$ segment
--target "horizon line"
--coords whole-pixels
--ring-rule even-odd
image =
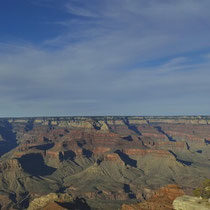
[[[42,118],[93,118],[110,117],[141,117],[150,118],[148,117],[161,118],[165,117],[167,118],[171,118],[176,117],[174,118],[183,117],[202,117],[200,118],[206,117],[210,117],[210,115],[63,115],[55,116],[51,115],[53,116],[32,116],[20,117],[22,116],[14,117],[0,117],[0,121],[2,119],[25,119]]]

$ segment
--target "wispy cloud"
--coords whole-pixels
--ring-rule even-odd
[[[209,106],[210,102],[209,96],[210,62],[208,51],[210,44],[210,27],[207,27],[210,16],[208,9],[210,5],[209,1],[203,0],[198,3],[196,0],[191,0],[184,2],[180,0],[176,1],[116,0],[104,0],[76,1],[64,1],[62,8],[70,14],[69,19],[53,22],[65,26],[65,31],[52,39],[45,40],[38,47],[31,43],[0,44],[0,91],[2,115],[87,115],[120,114],[141,114],[146,115],[159,114],[210,114]]]

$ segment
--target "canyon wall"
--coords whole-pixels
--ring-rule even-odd
[[[86,199],[89,205],[93,208],[105,209],[109,207],[116,209],[125,203],[131,204],[144,201],[150,198],[156,190],[169,184],[176,184],[186,193],[190,194],[205,178],[209,178],[210,170],[210,117],[203,116],[169,117],[113,117],[69,117],[11,118],[0,119],[0,185],[1,195],[8,198],[7,204],[0,199],[0,204],[20,208],[26,208],[33,199],[51,193],[67,193],[74,197],[81,197]]]

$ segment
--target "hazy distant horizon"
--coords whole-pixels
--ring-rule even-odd
[[[6,117],[8,116],[2,117],[0,115],[0,119],[25,119],[42,118],[81,118],[101,118],[105,117],[110,118],[108,117],[113,118],[111,117],[115,118],[120,117],[118,118],[129,117],[134,117],[151,118],[182,118],[187,117],[194,118],[192,117],[199,118],[197,117],[206,118],[210,118],[210,115],[158,115],[123,115],[94,115],[90,116],[86,115],[75,115],[57,116],[52,116],[48,115],[50,116],[24,116],[12,117],[14,116]]]

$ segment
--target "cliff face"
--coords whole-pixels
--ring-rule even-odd
[[[177,184],[187,192],[191,191],[200,184],[204,178],[209,177],[210,171],[210,117],[62,117],[45,118],[0,119],[0,153],[1,157],[0,164],[0,189],[4,195],[9,195],[10,201],[8,205],[25,206],[38,195],[48,194],[54,192],[61,192],[70,193],[74,196],[85,197],[92,207],[98,207],[102,209],[108,206],[118,208],[123,202],[134,203],[149,199],[158,188],[170,184]],[[100,204],[96,201],[100,199]]]

